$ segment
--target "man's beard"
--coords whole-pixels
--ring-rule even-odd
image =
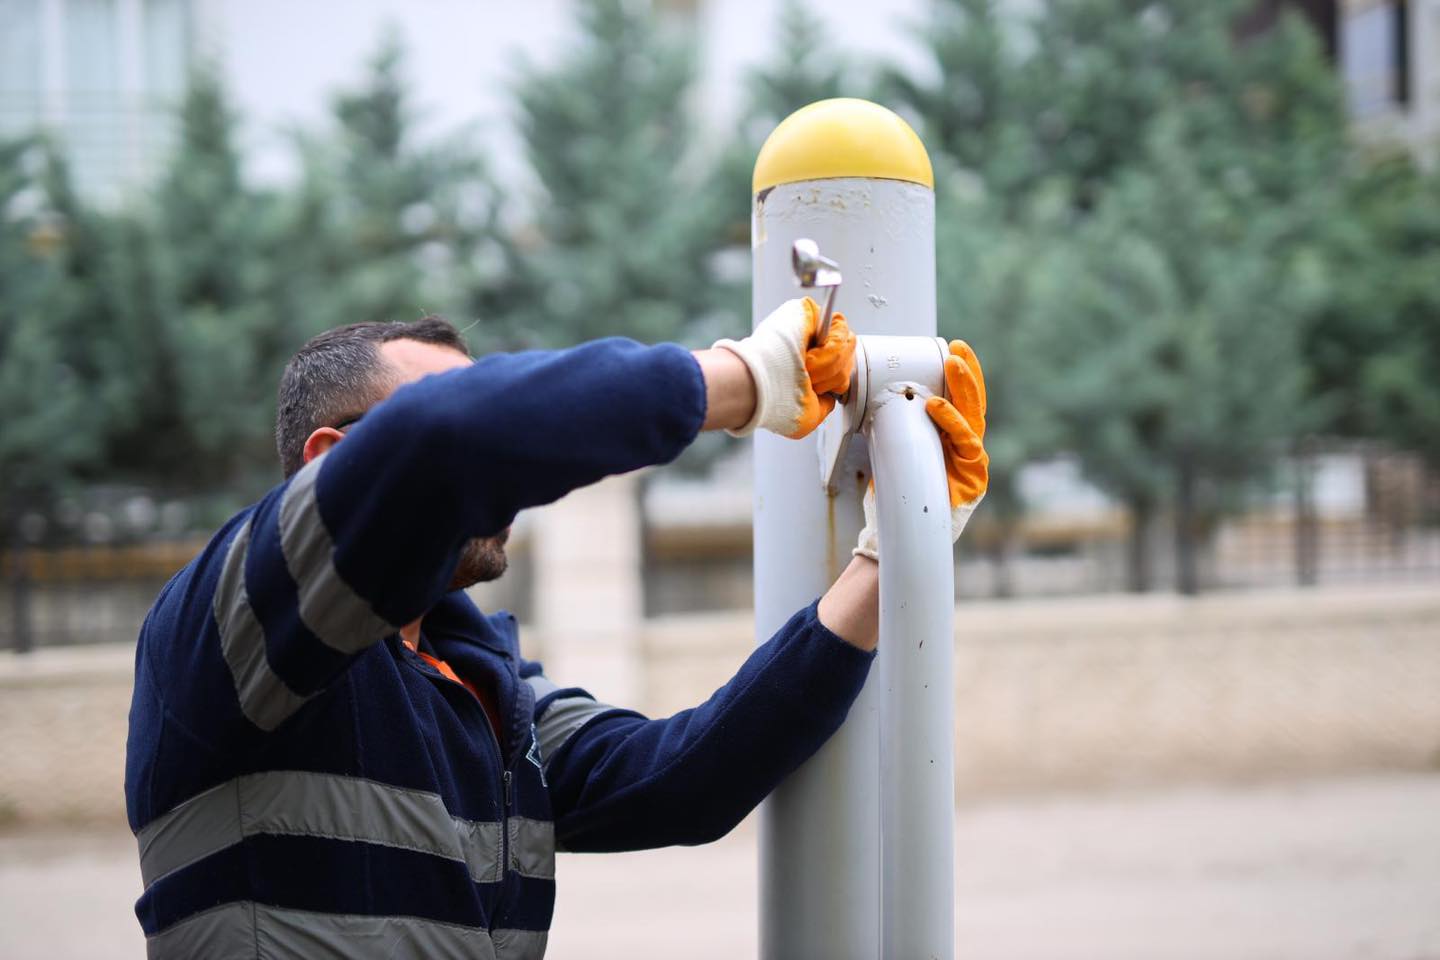
[[[508,526],[495,536],[473,538],[465,544],[450,584],[450,590],[465,589],[477,583],[492,581],[500,577],[506,570],[508,560],[504,549],[510,530]]]

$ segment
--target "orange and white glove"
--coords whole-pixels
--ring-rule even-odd
[[[833,409],[836,394],[848,391],[854,367],[855,338],[841,313],[833,314],[825,343],[813,347],[809,346],[819,325],[820,311],[814,300],[807,297],[785,302],[762,321],[750,336],[738,341],[721,339],[712,346],[730,350],[746,364],[756,387],[756,408],[751,420],[739,429],[727,431],[735,436],[747,436],[759,427],[795,440],[812,432]]]
[[[963,340],[951,341],[944,371],[949,398],[934,396],[927,399],[926,411],[938,428],[946,468],[952,527],[952,541],[958,539],[970,516],[985,494],[988,484],[988,457],[983,446],[987,400],[982,368],[973,350]],[[874,486],[872,482],[863,498],[865,524],[853,553],[878,560],[878,530],[876,519]]]

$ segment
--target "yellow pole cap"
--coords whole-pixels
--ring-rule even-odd
[[[852,98],[837,98],[815,102],[794,112],[777,126],[761,147],[754,170],[753,189],[756,193],[780,184],[812,180],[852,177],[899,180],[934,187],[933,170],[924,145],[908,123],[892,111],[873,102]]]

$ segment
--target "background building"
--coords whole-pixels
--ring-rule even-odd
[[[1440,144],[1440,4],[1432,0],[1348,0],[1340,4],[1337,46],[1350,114],[1359,132],[1369,138],[1402,142],[1433,162]]]
[[[550,62],[573,40],[575,0],[531,0],[520,11],[502,0],[353,0],[342,5],[274,0],[0,0],[0,134],[17,134],[42,126],[62,138],[85,188],[107,198],[145,183],[172,143],[174,116],[190,66],[209,60],[218,64],[246,125],[257,175],[280,178],[294,173],[285,145],[295,131],[324,121],[331,95],[358,77],[384,37],[394,35],[407,49],[407,72],[429,133],[473,126],[485,140],[499,169],[509,174],[524,169],[509,114],[515,69],[519,62]],[[772,54],[776,35],[756,26],[776,19],[782,0],[736,3],[672,0],[656,5],[661,15],[696,39],[702,78],[694,96],[711,138],[723,139],[741,105],[744,72]],[[902,56],[915,48],[907,27],[923,13],[924,0],[842,0],[825,6],[824,24],[836,46],[860,55]]]
[[[81,186],[100,197],[113,198],[122,191],[145,183],[173,145],[174,113],[200,41],[202,7],[191,0],[5,0],[0,3],[0,134],[17,135],[42,127],[63,141]]]

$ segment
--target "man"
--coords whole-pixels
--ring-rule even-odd
[[[852,371],[854,338],[838,316],[825,343],[808,350],[818,313],[809,300],[786,303],[745,339],[696,352],[609,339],[568,350],[470,358],[456,329],[434,317],[410,324],[359,324],[318,335],[289,362],[280,387],[276,440],[286,481],[224,525],[202,552],[164,588],[140,632],[126,766],[126,806],[139,842],[144,892],[136,907],[153,958],[326,957],[529,958],[542,956],[554,904],[554,850],[602,851],[710,841],[723,835],[836,730],[864,681],[876,645],[878,578],[872,526],[834,586],[752,654],[733,679],[700,706],[660,721],[599,703],[579,688],[559,687],[519,654],[513,617],[481,614],[462,589],[503,572],[507,531],[516,514],[607,476],[671,460],[703,429],[768,429],[799,438],[823,420]],[[973,354],[958,344],[946,370],[955,406],[931,399],[947,450],[957,530],[984,489],[983,381]]]

